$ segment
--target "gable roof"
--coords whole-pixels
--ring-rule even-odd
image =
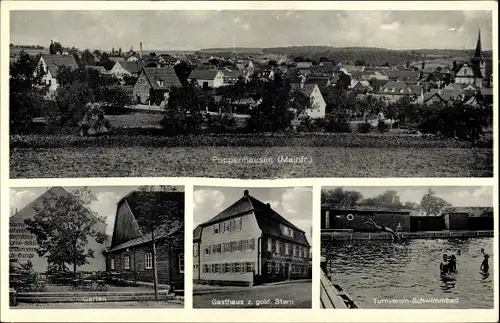
[[[161,68],[155,67],[147,67],[143,68],[143,72],[147,78],[150,83],[151,87],[155,90],[168,90],[172,86],[180,87],[182,85],[173,67],[171,66],[166,66]]]
[[[284,218],[276,212],[268,205],[249,195],[247,191],[246,191],[244,196],[217,215],[204,223],[200,224],[200,227],[204,227],[252,212],[254,213],[258,224],[263,234],[265,234],[281,238],[285,240],[293,241],[301,244],[309,246],[308,242],[303,231]],[[288,237],[281,232],[280,223],[294,230],[295,234],[294,238]]]
[[[330,78],[328,77],[308,77],[305,82],[305,84],[316,84],[319,86],[327,86],[330,81]]]
[[[336,70],[336,65],[332,62],[324,62],[320,63],[324,68],[327,72],[332,73]]]
[[[126,201],[130,209],[130,210],[139,224],[141,219],[147,217],[144,213],[143,204],[144,206],[144,200],[148,199],[148,203],[157,207],[156,209],[151,209],[154,211],[159,211],[163,212],[166,211],[170,212],[172,210],[164,210],[164,205],[163,203],[165,200],[174,202],[179,205],[182,210],[184,209],[184,192],[172,192],[154,191],[150,192],[138,191],[133,191],[119,201],[118,204],[120,204],[125,201]],[[171,216],[174,218],[179,218],[182,214],[171,212]],[[139,225],[140,230],[144,233],[149,231],[148,229]]]
[[[199,242],[201,239],[202,230],[202,226],[200,225],[199,225],[194,229],[193,234],[193,242]]]
[[[296,65],[297,68],[300,69],[307,69],[311,68],[312,64],[312,62],[297,62]]]
[[[306,96],[309,97],[312,93],[317,85],[316,83],[306,83],[302,85],[299,83],[292,83],[291,85],[292,89],[300,91]]]
[[[401,81],[414,81],[414,82],[418,81],[420,75],[420,71],[403,71],[400,70],[396,71],[387,71],[385,72],[389,79],[397,79]]]
[[[118,64],[120,64],[123,68],[132,74],[137,74],[141,71],[143,64],[142,62],[138,61],[119,61],[115,63]]]
[[[90,69],[98,71],[100,73],[105,74],[107,72],[105,68],[102,66],[96,66],[88,65],[84,68],[89,69]]]
[[[190,79],[205,80],[214,80],[216,76],[219,72],[218,70],[209,70],[197,69],[192,71],[188,78]]]
[[[41,56],[46,64],[48,69],[53,77],[56,77],[60,66],[66,66],[72,69],[78,69],[78,65],[73,55],[67,55],[47,54],[42,54]]]

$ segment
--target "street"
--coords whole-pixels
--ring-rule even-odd
[[[277,285],[272,285],[248,287],[235,291],[215,291],[212,293],[193,296],[193,307],[196,308],[312,308],[312,283],[308,281],[306,282],[300,282]]]

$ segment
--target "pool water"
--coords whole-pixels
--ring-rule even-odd
[[[493,308],[494,297],[493,284],[494,259],[493,254],[493,238],[412,240],[399,243],[384,241],[376,241],[322,242],[322,255],[327,258],[333,281],[343,287],[358,304],[362,308]],[[449,255],[454,254],[457,259],[457,277],[441,277],[439,267],[444,252]],[[489,274],[484,274],[479,270],[483,259],[480,251],[482,247],[489,256]]]

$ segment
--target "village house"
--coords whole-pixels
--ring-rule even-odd
[[[73,70],[78,69],[78,65],[75,59],[72,55],[43,54],[42,54],[40,58],[34,71],[34,75],[37,75],[40,71],[44,74],[42,78],[43,82],[49,86],[47,96],[52,97],[55,93],[59,86],[57,79],[57,74],[60,67],[65,66]]]
[[[212,88],[216,88],[220,87],[224,85],[224,73],[219,70],[202,70],[199,69],[192,71],[188,78],[188,82],[195,80],[201,88],[205,89]]]
[[[310,98],[311,102],[312,109],[306,111],[306,113],[309,117],[313,119],[324,118],[326,109],[326,103],[319,87],[317,84],[308,84],[303,82],[296,84],[298,83],[291,84],[292,89],[300,91],[307,97]]]
[[[126,60],[125,57],[124,57],[120,55],[112,55],[108,56],[108,58],[110,61],[117,63],[115,62],[121,62]]]
[[[43,206],[45,200],[56,200],[61,197],[67,197],[71,194],[62,187],[52,187],[19,211],[16,210],[9,220],[10,231],[9,242],[10,259],[17,259],[18,263],[21,264],[31,261],[34,271],[41,273],[47,271],[48,262],[46,256],[39,256],[37,252],[38,248],[36,236],[27,230],[25,220],[33,218],[36,213],[36,209]],[[98,243],[93,237],[89,237],[86,246],[86,250],[91,249],[94,253],[94,257],[88,259],[88,263],[77,268],[80,271],[104,271],[106,267],[104,252],[106,248],[106,242],[102,243]],[[87,216],[96,220],[94,227],[96,231],[106,234],[106,224],[98,219],[88,210]]]
[[[133,88],[133,96],[139,104],[157,105],[167,101],[169,92],[172,86],[181,87],[182,85],[173,67],[169,66],[159,68],[155,67],[147,67],[143,68]]]
[[[150,283],[154,283],[152,231],[150,227],[142,224],[150,216],[146,212],[162,213],[168,215],[167,221],[154,229],[156,256],[156,264],[158,283],[168,285],[176,289],[184,289],[184,217],[177,207],[171,210],[166,208],[165,200],[176,204],[180,207],[184,208],[184,192],[149,192],[135,191],[122,198],[117,204],[116,215],[110,247],[106,252],[106,270],[110,272],[127,273],[135,274],[137,281]]]
[[[410,71],[406,70],[397,70],[395,71],[386,71],[385,74],[387,75],[388,79],[397,82],[402,82],[408,85],[415,85],[419,83],[420,77],[420,72],[411,70]]]
[[[312,64],[312,62],[297,62],[296,64],[296,68],[302,70],[309,70],[311,68]]]
[[[418,103],[424,103],[424,91],[423,87],[418,85],[408,86],[404,82],[399,82],[389,81],[377,91],[374,95],[383,99],[388,102],[396,102],[400,99],[405,96],[409,96],[413,98],[413,102]]]
[[[231,85],[236,83],[240,77],[243,78],[239,70],[231,70],[226,68],[226,69],[223,70],[223,75],[224,85]]]
[[[305,278],[310,276],[309,264],[310,246],[304,232],[274,211],[269,204],[264,203],[251,196],[246,189],[242,198],[210,220],[199,225],[193,232],[193,275],[194,283],[211,283],[250,286],[265,282]]]
[[[109,74],[114,75],[117,79],[122,80],[125,76],[132,77],[137,77],[141,70],[143,65],[140,61],[133,62],[129,62],[124,60],[123,61],[119,61],[115,63],[113,67],[109,72]]]

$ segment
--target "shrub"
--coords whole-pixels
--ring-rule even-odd
[[[372,126],[371,124],[367,122],[363,122],[358,125],[357,131],[360,133],[368,133],[372,132]]]
[[[322,127],[322,125],[321,127],[322,122],[318,120],[324,120],[322,119],[313,119],[308,116],[302,118],[299,125],[297,127],[297,131],[300,132],[316,132],[321,131]]]
[[[340,133],[350,133],[351,131],[349,124],[345,118],[342,118],[333,116],[329,116],[325,121],[325,131],[327,132]]]
[[[380,133],[383,133],[389,131],[389,125],[384,122],[383,120],[379,120],[378,123],[377,128]]]

